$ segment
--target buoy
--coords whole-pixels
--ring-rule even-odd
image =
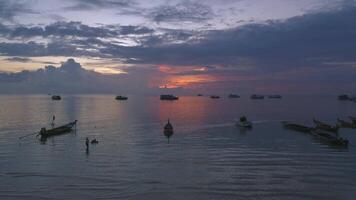
[[[169,118],[168,121],[166,125],[164,127],[164,134],[167,138],[168,139],[168,143],[169,143],[169,139],[173,134],[174,133],[172,123],[171,125]]]

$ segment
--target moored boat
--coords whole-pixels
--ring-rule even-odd
[[[356,123],[352,122],[348,122],[340,119],[339,118],[337,119],[339,126],[340,126],[344,128],[350,128],[355,129],[356,127]]]
[[[178,100],[179,98],[179,97],[169,94],[167,95],[160,95],[160,100]]]
[[[331,145],[346,147],[347,147],[349,142],[348,140],[341,137],[336,136],[325,131],[320,129],[315,129],[311,131],[312,135],[313,135],[317,138]]]
[[[240,98],[240,96],[236,94],[229,94],[229,96],[227,97],[232,98]]]
[[[283,97],[280,95],[268,95],[268,98],[271,99],[280,99]]]
[[[61,96],[57,95],[53,95],[51,98],[53,99],[51,100],[61,100]]]
[[[245,116],[243,116],[241,117],[240,118],[236,123],[236,126],[243,128],[252,128],[253,126],[252,122],[248,121],[246,117]]]
[[[348,117],[353,121],[351,122],[356,123],[356,117],[350,116]]]
[[[215,99],[219,99],[221,97],[217,95],[211,95],[210,98]]]
[[[283,126],[288,129],[300,132],[310,133],[314,128],[306,126],[293,123],[292,123],[285,121],[281,123],[283,124]]]
[[[62,126],[47,130],[46,128],[41,128],[40,132],[39,133],[42,138],[50,137],[51,136],[58,135],[66,133],[71,132],[74,126],[76,125],[77,121],[77,120],[74,121],[69,123]]]
[[[313,121],[315,124],[317,129],[322,129],[328,131],[337,133],[339,129],[339,126],[338,125],[334,126],[327,124],[323,122],[319,121],[315,119],[313,119]]]
[[[338,100],[342,101],[346,101],[351,99],[350,98],[349,95],[343,94],[344,95],[339,95],[338,98]]]
[[[253,99],[264,99],[265,97],[266,96],[262,95],[253,94],[253,96],[252,94],[250,98]]]
[[[117,95],[115,99],[118,100],[127,100],[128,98],[129,97],[119,95],[118,97]]]
[[[171,125],[169,118],[168,121],[166,125],[164,127],[164,134],[167,138],[168,140],[168,144],[169,142],[170,137],[174,134],[174,132],[172,124]]]

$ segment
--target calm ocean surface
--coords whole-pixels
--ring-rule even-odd
[[[162,199],[280,199],[356,199],[356,130],[341,129],[340,135],[350,140],[350,146],[346,149],[332,148],[308,135],[283,129],[280,120],[291,120],[311,125],[313,116],[323,121],[335,123],[337,117],[346,119],[350,115],[356,116],[356,103],[337,101],[335,96],[287,96],[281,99],[250,100],[247,96],[240,99],[211,99],[207,97],[181,97],[179,101],[171,102],[160,101],[158,97],[129,96],[129,101],[116,101],[111,95],[92,95],[62,96],[62,101],[52,101],[48,95],[3,96],[0,99],[0,199],[24,199],[28,200],[49,199]],[[37,131],[44,126],[49,126],[52,115],[56,115],[56,124],[60,125],[78,119],[77,132],[50,138],[43,144],[34,136],[19,141],[18,137]],[[241,115],[245,115],[255,123],[253,130],[242,133],[232,122]],[[161,131],[169,117],[176,131],[169,144]],[[91,145],[88,154],[85,149],[85,137],[96,138],[100,141],[98,145]]]

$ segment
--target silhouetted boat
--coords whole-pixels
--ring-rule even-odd
[[[57,95],[53,95],[52,98],[52,100],[61,100],[61,96]]]
[[[347,128],[354,128],[352,129],[356,128],[356,123],[352,122],[348,122],[340,119],[336,119],[338,120],[338,124],[342,127]]]
[[[244,116],[242,116],[236,123],[237,126],[243,128],[252,128],[253,126],[252,122],[248,121],[246,117]]]
[[[240,96],[235,94],[229,94],[229,96],[227,97],[232,98],[240,98]]]
[[[170,94],[168,95],[160,95],[160,100],[177,100],[180,98],[178,97]]]
[[[349,142],[345,139],[331,134],[323,130],[319,129],[316,129],[311,131],[312,135],[314,135],[314,136],[322,141],[327,143],[331,145],[338,146],[347,147]]]
[[[283,97],[280,95],[269,95],[268,98],[271,99],[280,99]]]
[[[315,124],[317,129],[322,129],[328,131],[337,133],[339,129],[339,126],[338,125],[334,126],[324,123],[315,119],[313,119],[313,121]]]
[[[345,101],[350,100],[350,97],[348,95],[344,94],[343,95],[339,95],[338,98],[338,100]]]
[[[204,96],[202,94],[198,94],[197,96]]]
[[[66,133],[71,132],[73,127],[76,125],[77,121],[77,120],[74,121],[69,123],[62,126],[47,130],[45,129],[47,128],[41,128],[40,132],[39,133],[42,138],[50,137],[51,136],[58,135]]]
[[[262,95],[253,94],[253,96],[252,94],[250,98],[253,99],[264,99],[265,97],[266,96]]]
[[[351,122],[356,123],[356,117],[350,116],[348,117],[353,121]]]
[[[127,100],[128,98],[129,97],[119,95],[118,97],[117,95],[115,99],[118,100]]]
[[[164,134],[167,138],[168,139],[168,143],[169,143],[169,139],[174,133],[174,132],[172,124],[171,125],[169,118],[168,121],[166,125],[164,127]]]
[[[300,132],[310,133],[314,128],[310,127],[309,127],[302,125],[297,124],[284,121],[283,123],[282,121],[283,126],[288,129]]]
[[[219,99],[221,97],[217,95],[211,95],[210,98],[215,99]]]

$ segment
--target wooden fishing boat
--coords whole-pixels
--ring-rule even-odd
[[[349,95],[343,94],[344,95],[339,95],[338,98],[338,100],[342,101],[346,101],[350,100],[350,99]]]
[[[337,133],[340,127],[338,125],[334,126],[327,124],[323,122],[319,121],[315,119],[313,119],[313,121],[315,124],[317,129],[321,129],[332,132]]]
[[[61,96],[57,95],[53,95],[51,98],[53,99],[51,100],[61,100]]]
[[[119,95],[118,97],[117,95],[115,99],[118,100],[127,100],[128,98],[129,97]]]
[[[283,97],[280,95],[268,95],[268,98],[271,99],[280,99]]]
[[[164,134],[167,138],[168,139],[168,143],[169,143],[169,139],[174,133],[174,132],[172,124],[171,125],[169,118],[168,121],[166,125],[164,127]]]
[[[74,126],[76,125],[77,121],[77,120],[74,121],[69,123],[62,126],[47,130],[45,129],[47,128],[41,128],[40,133],[41,138],[51,137],[50,136],[58,135],[66,133],[71,132]]]
[[[252,122],[248,121],[246,117],[244,116],[242,116],[236,123],[237,126],[241,128],[244,128],[251,129],[253,126]]]
[[[324,130],[319,129],[315,129],[311,131],[312,135],[313,135],[318,139],[331,145],[346,147],[348,146],[348,140],[341,137],[336,136],[327,132]]]
[[[350,122],[345,121],[340,119],[337,119],[338,121],[339,126],[346,128],[354,128],[352,129],[356,128],[356,123]]]
[[[240,98],[240,96],[236,94],[229,94],[229,96],[227,97],[232,98]]]
[[[300,132],[309,133],[315,128],[304,126],[305,125],[301,125],[293,123],[292,123],[285,121],[281,123],[283,124],[283,126],[287,129],[288,129]]]
[[[174,95],[169,94],[167,95],[160,95],[160,100],[177,100],[180,98],[178,96],[174,96]]]
[[[219,99],[221,97],[217,95],[211,95],[210,98],[215,99]]]
[[[266,96],[262,95],[253,94],[253,96],[252,94],[250,98],[253,99],[264,99],[265,97]]]
[[[352,122],[356,124],[356,117],[349,116],[349,117],[352,121]]]

